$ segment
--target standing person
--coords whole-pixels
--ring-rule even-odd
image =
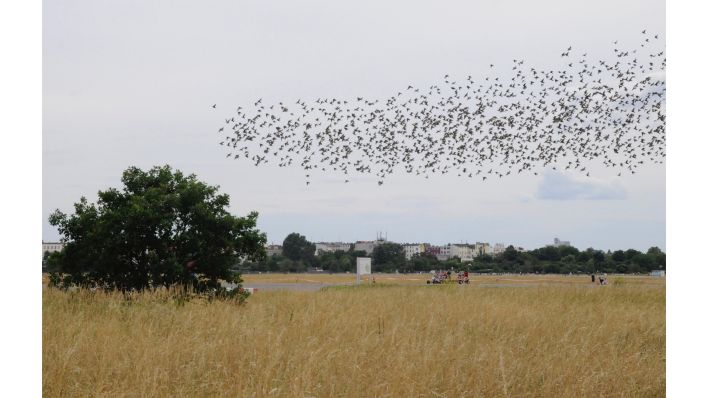
[[[591,275],[591,281],[594,285],[595,281],[595,275],[593,272]]]

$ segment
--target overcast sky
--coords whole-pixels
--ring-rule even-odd
[[[58,240],[58,233],[45,220],[54,208],[69,211],[82,194],[93,201],[98,190],[120,185],[121,171],[132,165],[145,168],[166,163],[219,187],[231,196],[233,213],[260,212],[259,228],[267,233],[269,242],[280,243],[289,232],[301,232],[311,240],[353,241],[374,239],[378,230],[386,232],[390,240],[401,242],[501,242],[534,249],[558,237],[580,248],[615,249],[665,247],[665,166],[644,166],[635,175],[616,177],[616,172],[595,167],[591,179],[574,173],[549,172],[485,181],[447,175],[428,178],[394,174],[380,187],[374,178],[356,177],[347,185],[338,178],[319,175],[306,187],[302,171],[228,160],[217,129],[236,107],[263,97],[264,102],[302,98],[363,96],[373,98],[389,96],[411,84],[422,87],[439,81],[441,76],[482,75],[490,63],[507,66],[516,58],[538,68],[558,67],[559,53],[570,45],[588,53],[588,58],[606,56],[614,39],[634,46],[642,29],[665,36],[664,1],[426,1],[112,1],[83,1],[43,2],[43,239]]]

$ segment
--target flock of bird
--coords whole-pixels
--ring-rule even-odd
[[[380,186],[388,175],[401,171],[425,177],[438,173],[486,179],[524,173],[537,173],[543,169],[576,170],[590,177],[590,161],[598,161],[621,172],[633,173],[644,163],[662,163],[665,158],[665,51],[650,51],[651,45],[661,44],[659,36],[642,32],[640,48],[619,49],[615,40],[614,59],[589,62],[587,54],[577,55],[571,46],[561,53],[562,68],[543,70],[527,66],[524,60],[513,60],[510,73],[477,78],[469,75],[458,81],[446,74],[441,82],[424,88],[411,85],[387,98],[372,99],[361,97],[348,99],[318,98],[308,102],[301,99],[292,104],[282,103],[265,104],[261,98],[246,108],[240,106],[218,131],[224,135],[221,145],[231,148],[226,158],[251,160],[256,166],[271,162],[281,167],[298,166],[303,168],[307,185],[314,171],[333,171],[342,173],[345,183],[355,174],[374,175]],[[490,73],[499,69],[489,64]]]

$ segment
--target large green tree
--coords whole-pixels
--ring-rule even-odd
[[[412,257],[408,262],[412,271],[427,271],[434,270],[440,268],[438,259],[434,255],[426,253],[420,253],[412,256]]]
[[[192,286],[198,291],[221,290],[220,281],[240,284],[241,278],[231,269],[241,256],[255,260],[264,257],[265,235],[256,229],[257,213],[252,212],[245,217],[237,217],[228,213],[229,195],[218,193],[218,188],[197,180],[196,175],[187,175],[166,165],[146,171],[133,167],[124,171],[122,178],[123,188],[98,191],[98,203],[90,203],[83,197],[74,206],[74,214],[69,215],[57,210],[49,217],[50,224],[56,226],[66,244],[65,249],[57,256],[51,278],[53,283],[60,286],[79,285],[121,290],[142,289],[161,286]]]
[[[374,247],[372,255],[372,261],[373,271],[378,272],[391,272],[403,268],[406,261],[404,247],[399,244],[391,242],[384,242]]]
[[[650,247],[647,252],[647,256],[650,256],[654,265],[659,269],[665,270],[666,266],[666,254],[662,252],[660,248],[656,247]]]
[[[347,251],[338,250],[334,252],[325,252],[320,254],[318,261],[323,270],[331,272],[355,272],[356,257],[355,253],[358,253],[351,250]],[[362,257],[366,255],[364,251],[363,255],[360,253]]]
[[[315,248],[316,250],[315,244],[308,241],[305,236],[297,233],[291,233],[283,240],[283,256],[293,261],[303,261],[310,264],[314,264]]]

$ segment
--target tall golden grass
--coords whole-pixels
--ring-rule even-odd
[[[628,284],[601,286],[564,285],[516,287],[379,285],[329,288],[319,292],[256,292],[243,307],[226,302],[191,301],[181,305],[164,294],[142,294],[127,302],[118,294],[43,290],[43,391],[46,396],[171,396],[381,397],[628,396],[645,397],[665,395],[665,290],[663,286]]]

